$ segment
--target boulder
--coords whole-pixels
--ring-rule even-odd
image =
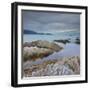
[[[76,44],[80,44],[80,39],[78,37],[75,41]]]
[[[70,43],[71,42],[67,39],[63,40],[53,40],[56,42],[60,42],[66,44],[66,43]]]
[[[57,52],[63,49],[64,48],[52,42],[45,41],[39,40],[38,41],[34,41],[30,43],[28,42],[25,43],[23,49],[23,53],[24,61],[31,60],[36,60],[36,59],[45,57],[55,52]]]
[[[36,59],[45,57],[53,53],[54,52],[50,49],[45,48],[31,47],[24,47],[23,52],[24,61],[31,60],[36,60]]]
[[[24,43],[24,47],[34,47],[43,48],[52,49],[54,51],[58,51],[64,48],[60,46],[53,42],[46,41],[44,40],[45,41],[39,40],[36,41],[34,41],[30,43],[31,42],[28,42]]]

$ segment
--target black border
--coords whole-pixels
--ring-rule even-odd
[[[88,47],[88,35],[87,37],[88,33],[88,7],[86,6],[79,6],[67,5],[51,4],[35,3],[31,3],[19,2],[15,2],[11,4],[11,86],[16,87],[32,86],[36,86],[49,85],[54,85],[63,84],[67,84],[82,83],[87,83],[88,81],[88,49],[87,51]],[[28,6],[34,6],[45,7],[49,7],[62,8],[66,8],[77,9],[81,9],[85,10],[85,30],[86,28],[85,37],[85,62],[86,60],[85,65],[85,80],[71,81],[55,82],[40,83],[28,84],[18,84],[18,15],[17,17],[18,11],[18,6],[21,6],[19,5]]]

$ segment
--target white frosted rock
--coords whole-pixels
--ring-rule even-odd
[[[69,58],[64,58],[61,60],[60,58],[60,60],[53,63],[48,63],[48,61],[45,65],[45,63],[43,64],[42,62],[42,65],[38,65],[34,66],[32,64],[32,67],[28,69],[31,69],[32,73],[32,76],[51,76],[66,75],[71,75],[80,74],[80,63],[79,59],[80,61],[79,57],[67,57]],[[26,65],[29,67],[29,66],[27,63]],[[28,76],[30,75],[25,75]]]

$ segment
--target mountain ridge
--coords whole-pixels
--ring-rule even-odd
[[[24,32],[22,33],[27,34],[33,34],[44,35],[53,35],[50,33],[40,33],[30,30],[24,30]]]

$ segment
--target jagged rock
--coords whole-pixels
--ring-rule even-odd
[[[65,65],[66,63],[69,67],[70,68],[77,74],[80,74],[80,58],[78,56],[74,57],[76,56],[69,58],[66,62],[65,60]]]
[[[41,64],[35,65],[34,67],[34,65],[30,68],[25,70],[27,71],[23,73],[25,73],[25,76],[33,76],[31,77],[40,76],[56,76],[61,75],[59,76],[64,75],[73,75],[80,74],[80,58],[78,56],[75,56],[71,57],[67,57],[60,59],[57,60],[59,61],[46,61]],[[30,73],[30,75],[26,75],[29,74]]]

